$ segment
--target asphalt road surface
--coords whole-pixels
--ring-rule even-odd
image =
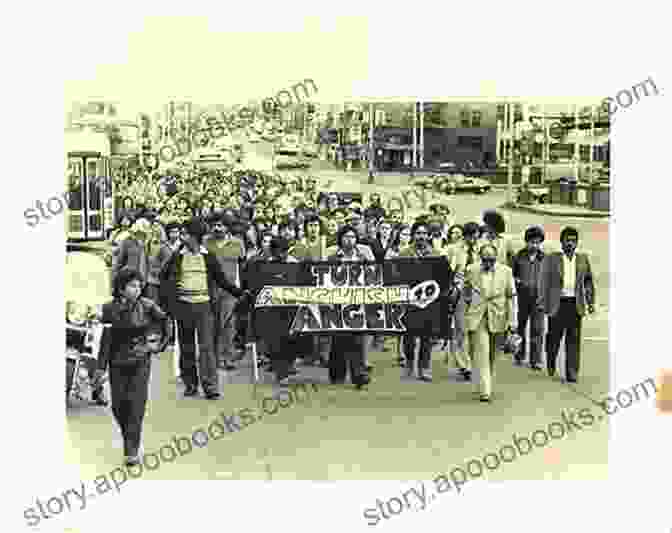
[[[520,236],[529,224],[542,224],[554,240],[563,226],[571,223],[580,231],[580,248],[590,253],[598,288],[598,314],[584,321],[580,382],[572,388],[557,378],[513,365],[510,356],[497,362],[493,404],[475,402],[472,384],[459,381],[453,368],[443,363],[444,353],[437,347],[433,352],[433,383],[424,383],[403,377],[403,370],[396,366],[396,339],[388,339],[386,352],[371,352],[369,359],[374,366],[372,385],[360,392],[349,386],[329,386],[326,369],[303,366],[295,381],[314,382],[317,388],[304,403],[282,408],[236,433],[232,433],[155,470],[143,473],[143,479],[346,480],[377,479],[428,479],[512,443],[512,434],[529,437],[536,429],[546,429],[551,422],[562,422],[562,409],[596,408],[587,397],[599,400],[609,393],[608,306],[609,271],[608,222],[548,217],[516,212],[507,214],[509,234]],[[278,392],[267,373],[263,383],[253,388],[249,362],[232,372],[221,372],[222,399],[181,398],[183,387],[175,382],[170,352],[154,363],[149,406],[144,428],[144,449],[149,452],[169,443],[174,436],[189,436],[200,427],[206,427],[221,414],[248,407],[259,411],[262,399]],[[604,420],[556,441],[486,474],[485,479],[503,480],[571,479],[575,480],[606,479],[607,471],[608,420]],[[77,404],[67,410],[68,440],[66,462],[81,470],[81,479],[90,480],[119,466],[122,456],[121,439],[109,409]],[[405,184],[406,176],[386,176],[373,186],[365,185],[365,173],[348,174],[322,161],[310,172],[335,183],[332,189],[390,192]],[[448,200],[458,221],[479,220],[483,210],[503,204],[504,191],[483,195],[459,195]],[[269,143],[245,144],[260,157],[271,157]],[[562,374],[564,352],[557,366]]]

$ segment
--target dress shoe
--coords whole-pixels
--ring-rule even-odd
[[[577,379],[575,378],[568,378],[566,379],[567,383],[575,383],[573,384],[577,383]]]
[[[551,378],[555,376],[555,369],[553,368],[547,368],[548,374]]]
[[[222,370],[228,371],[232,371],[237,370],[237,368],[232,362],[228,361],[223,361],[218,363],[218,368]]]
[[[220,393],[216,391],[211,391],[213,392],[209,392],[205,393],[205,395],[206,399],[211,400],[216,400],[221,398],[221,394]]]
[[[491,396],[485,395],[480,395],[480,400],[481,402],[485,402],[490,403],[492,400]]]
[[[284,378],[279,378],[277,379],[278,385],[285,387],[290,385],[289,377],[282,377]]]
[[[367,372],[372,372],[374,367],[372,365],[368,364],[367,365],[366,363],[365,368]]]
[[[523,366],[523,360],[519,359],[514,359],[514,365],[517,366]]]
[[[466,369],[460,369],[460,373],[465,382],[471,381],[471,371]]]
[[[426,372],[420,372],[418,378],[421,381],[430,383],[431,381],[432,383],[432,375]]]
[[[371,380],[369,376],[367,375],[363,375],[352,381],[354,382],[353,383],[357,389],[360,389],[369,384]]]
[[[198,389],[196,386],[192,385],[188,385],[185,389],[184,394],[185,397],[192,397],[197,395],[198,393]]]
[[[125,466],[129,467],[136,466],[140,464],[141,464],[141,459],[138,453],[134,455],[128,456],[125,459]]]
[[[534,363],[530,365],[530,367],[531,369],[537,371],[541,371],[542,369],[541,365],[537,363]]]

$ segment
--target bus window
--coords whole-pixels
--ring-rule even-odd
[[[71,161],[69,164],[70,175],[69,176],[69,209],[75,211],[81,211],[83,208],[83,199],[82,180],[83,170],[81,161]]]
[[[88,194],[88,209],[96,211],[102,209],[102,203],[101,184],[99,183],[98,164],[98,160],[87,161],[87,172]]]

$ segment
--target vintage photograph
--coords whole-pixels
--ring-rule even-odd
[[[236,106],[186,101],[170,102],[131,116],[120,101],[76,102],[67,111],[65,196],[38,203],[25,217],[36,221],[63,202],[67,244],[65,397],[68,435],[89,475],[103,475],[116,489],[133,478],[279,480],[435,479],[435,485],[417,492],[456,490],[472,478],[531,479],[563,478],[562,466],[554,460],[553,441],[585,432],[576,460],[586,463],[585,478],[603,479],[607,473],[608,422],[597,419],[628,406],[619,397],[609,404],[599,395],[609,388],[608,311],[609,307],[610,109],[601,101],[539,101],[519,99],[320,102],[319,80],[303,79],[260,102],[243,102]],[[566,410],[579,392],[593,399],[594,409]],[[386,508],[382,501],[365,510],[366,520],[378,523]],[[529,433],[509,421],[523,417]],[[399,461],[410,450],[416,461]],[[641,396],[655,394],[640,383]],[[535,459],[515,461],[528,453]]]

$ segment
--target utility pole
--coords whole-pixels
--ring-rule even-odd
[[[375,125],[375,121],[374,108],[372,102],[369,106],[369,122],[368,155],[368,162],[370,181],[373,179],[373,172],[375,171],[374,158],[374,143]]]
[[[513,133],[513,103],[509,102],[507,106],[507,111],[508,111],[506,119],[508,143],[509,147],[508,154],[509,165],[508,172],[508,186],[506,190],[506,198],[507,202],[512,203],[513,201]]]
[[[590,175],[589,180],[592,184],[594,176],[594,165],[595,143],[595,125],[596,117],[598,110],[595,105],[591,105],[591,111],[590,144],[590,160],[589,169]]]
[[[417,162],[417,102],[414,102],[413,105],[412,130],[413,128],[412,140],[413,138],[412,157],[412,168],[415,169]]]
[[[579,133],[579,108],[578,104],[574,104],[574,126],[573,130],[574,142],[574,170],[575,176],[577,180],[579,179],[580,169],[580,145],[578,131]]]
[[[420,129],[419,152],[419,158],[420,162],[419,165],[420,169],[424,168],[424,102],[421,101],[419,104],[420,124]]]

